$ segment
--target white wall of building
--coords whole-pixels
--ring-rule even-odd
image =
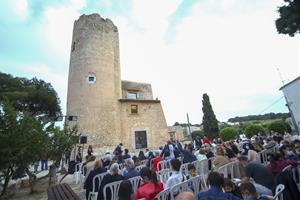
[[[296,123],[298,127],[298,131],[299,133],[300,123],[300,77],[282,87],[281,89],[283,93],[291,111]]]

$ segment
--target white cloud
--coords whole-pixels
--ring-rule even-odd
[[[248,6],[249,1],[244,1],[230,0],[210,0],[206,7],[200,2],[194,6],[193,10],[176,27],[171,45],[166,43],[166,33],[171,15],[175,13],[182,0],[170,1],[159,1],[133,0],[132,12],[125,16],[116,14],[109,16],[119,28],[122,79],[152,83],[154,97],[161,99],[168,124],[172,124],[176,121],[186,122],[186,112],[190,114],[191,121],[198,123],[202,121],[202,94],[207,92],[211,99],[212,105],[219,120],[226,120],[239,114],[249,114],[266,106],[257,99],[269,97],[277,98],[281,94],[278,90],[281,84],[276,68],[280,68],[285,79],[292,79],[299,74],[299,39],[277,34],[275,28],[274,21],[277,15],[275,11],[278,4],[264,0],[264,6],[260,6],[259,1],[256,8],[246,13],[238,10],[227,12],[228,8]],[[80,15],[80,10],[85,4],[85,0],[75,0],[66,5],[46,8],[40,29],[46,41],[45,46],[50,53],[64,61],[69,61],[73,23]],[[53,71],[47,66],[37,66],[29,69],[37,76],[52,83],[62,100],[62,108],[66,107],[67,74],[61,75]],[[213,11],[215,8],[224,12]],[[136,30],[136,25],[141,29]]]
[[[70,0],[69,4],[63,5],[58,5],[51,7],[47,8],[44,13],[44,18],[40,28],[41,33],[45,39],[47,49],[54,57],[59,58],[63,60],[69,59],[72,36],[72,32],[73,26],[74,21],[79,18],[80,14],[80,9],[85,6],[85,0]]]
[[[22,19],[22,20],[26,19],[29,13],[28,3],[27,0],[10,0],[9,2],[15,15]]]
[[[277,34],[274,23],[277,15],[276,10],[277,4],[263,2],[264,6],[257,5],[256,9],[246,12],[237,10],[233,12],[211,12],[217,7],[226,11],[226,8],[247,6],[248,1],[243,1],[243,5],[237,5],[239,1],[223,1],[221,5],[219,1],[210,1],[205,9],[201,3],[196,4],[189,16],[186,16],[176,28],[177,32],[171,45],[165,44],[165,31],[167,27],[168,18],[177,8],[179,4],[175,4],[172,8],[136,1],[134,5],[133,16],[144,31],[138,32],[131,28],[129,22],[123,19],[123,23],[118,24],[120,35],[122,78],[130,80],[145,81],[150,82],[155,93],[162,101],[166,117],[169,124],[179,121],[185,121],[188,111],[193,122],[201,122],[202,116],[202,94],[207,92],[211,98],[212,105],[219,120],[225,120],[238,114],[250,114],[265,107],[265,103],[260,103],[260,99],[280,96],[282,94],[278,90],[281,84],[276,68],[280,67],[284,74],[291,79],[299,75],[299,39]]]

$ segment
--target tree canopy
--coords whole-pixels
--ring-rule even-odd
[[[204,133],[208,135],[211,138],[216,138],[218,134],[219,130],[218,124],[218,120],[217,120],[211,105],[209,97],[205,92],[203,95],[202,105],[203,103],[202,109],[203,113],[202,126],[203,124]]]
[[[258,120],[262,120],[279,119],[286,118],[290,117],[290,113],[265,113],[267,114],[259,115],[253,115],[243,116],[239,117],[239,116],[232,118],[228,119],[228,122],[233,122],[231,123],[239,122],[254,121]]]
[[[45,118],[54,120],[59,116],[61,116],[60,100],[59,99],[56,92],[50,83],[46,83],[45,81],[37,79],[38,78],[28,79],[24,78],[14,77],[8,74],[2,73],[0,71],[0,101],[3,101],[5,98],[9,100],[17,111],[23,112],[28,111],[31,115],[39,117],[41,119],[45,119]]]
[[[25,172],[30,176],[31,190],[36,176],[30,172],[29,167],[33,162],[39,160],[42,153],[46,153],[54,162],[54,165],[57,166],[63,153],[72,148],[78,141],[78,132],[75,126],[73,129],[66,128],[62,130],[54,125],[57,117],[61,115],[61,111],[57,94],[51,84],[35,78],[31,79],[12,77],[11,75],[0,73],[0,181],[4,180],[4,188],[1,195],[5,194],[6,188],[10,179],[19,172]]]
[[[278,32],[281,34],[287,34],[293,37],[295,34],[300,33],[300,0],[284,0],[284,5],[278,8],[279,15],[280,15],[278,19],[275,22],[276,27]]]

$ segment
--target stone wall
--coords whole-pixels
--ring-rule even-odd
[[[67,106],[67,115],[78,116],[77,122],[66,122],[72,125],[76,123],[83,135],[88,135],[88,142],[97,145],[115,145],[117,139],[120,135],[120,105],[118,100],[121,96],[120,66],[119,61],[119,43],[117,27],[108,19],[104,19],[98,14],[82,15],[74,24],[69,71]],[[93,75],[97,78],[95,83],[88,83],[88,76]]]
[[[158,149],[158,147],[165,144],[168,139],[169,141],[169,136],[167,126],[162,107],[159,101],[155,102],[141,102],[131,101],[129,102],[122,102],[121,118],[122,120],[122,137],[120,138],[120,142],[123,142],[124,146],[131,149],[135,149],[135,143],[134,132],[137,131],[146,130],[147,132],[148,148],[153,149]],[[131,104],[138,105],[138,114],[131,114]]]
[[[125,99],[127,98],[127,92],[130,91],[138,92],[138,99],[145,100],[152,100],[153,98],[152,89],[151,84],[146,83],[142,83],[129,81],[123,81],[122,79],[122,98]]]
[[[153,100],[152,90],[150,84],[127,81],[121,81],[120,74],[119,45],[118,30],[111,20],[102,18],[99,14],[93,14],[91,15],[83,15],[74,23],[69,72],[67,102],[67,116],[77,116],[77,121],[70,121],[66,120],[67,125],[72,126],[77,125],[82,135],[88,136],[88,144],[92,144],[95,149],[105,150],[115,146],[121,142],[127,147],[131,149],[135,148],[134,132],[138,130],[147,130],[148,147],[155,149],[164,144],[169,137],[167,126],[162,107],[159,101]],[[127,96],[127,90],[132,89],[139,92],[138,96],[139,100],[135,102],[124,100]],[[130,114],[130,106],[132,103],[137,104],[139,109],[138,114]],[[91,76],[93,81],[88,80]]]

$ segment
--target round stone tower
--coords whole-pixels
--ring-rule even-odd
[[[77,125],[82,135],[88,136],[87,144],[92,144],[97,147],[113,146],[120,142],[121,131],[120,122],[120,106],[118,101],[121,97],[120,61],[119,60],[119,43],[118,30],[111,20],[102,18],[99,14],[93,14],[89,15],[83,15],[74,23],[73,32],[70,61],[68,83],[67,106],[67,112],[66,123],[71,126]]]

